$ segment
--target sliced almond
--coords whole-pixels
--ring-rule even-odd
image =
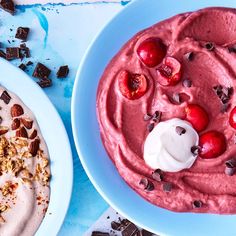
[[[8,127],[2,127],[4,126],[0,127],[0,135],[6,134],[8,131],[9,130]]]
[[[13,118],[16,117],[20,116],[24,114],[24,111],[21,105],[17,104],[14,104],[11,108],[11,115]]]
[[[20,126],[20,120],[17,118],[16,117],[13,121],[11,126],[12,130],[15,130],[19,128]]]
[[[25,128],[23,127],[22,127],[16,131],[16,137],[28,138],[28,134]]]
[[[37,134],[37,130],[36,129],[30,134],[29,138],[32,139],[36,138]]]
[[[33,125],[33,120],[32,120],[28,118],[21,118],[21,120],[22,124],[26,127],[24,128],[31,129]]]
[[[36,156],[39,149],[40,140],[38,139],[36,139],[30,143],[29,147],[29,151],[32,155],[33,157]]]

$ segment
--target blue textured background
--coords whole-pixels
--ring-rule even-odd
[[[56,5],[49,4],[44,6],[37,5],[25,6],[18,6],[16,16],[13,16],[0,10],[0,41],[3,47],[19,45],[21,41],[14,39],[15,31],[18,26],[27,26],[31,28],[29,39],[27,45],[31,50],[31,56],[30,60],[34,62],[34,65],[39,61],[48,66],[52,71],[51,77],[53,81],[53,87],[45,89],[45,91],[57,109],[61,116],[68,132],[72,147],[74,164],[74,185],[71,203],[64,223],[59,234],[60,236],[69,235],[82,235],[88,228],[108,207],[108,206],[95,190],[88,179],[81,165],[74,146],[71,128],[70,115],[70,104],[74,78],[80,61],[86,49],[91,41],[109,19],[125,6],[129,1],[122,1],[119,3],[110,3],[103,1],[95,3],[72,4],[66,7],[62,4]],[[57,79],[55,74],[58,66],[68,64],[70,68],[70,73],[68,78],[64,79]],[[21,63],[18,59],[11,62],[17,66]],[[34,66],[31,66],[27,72],[31,76]],[[28,60],[22,61],[27,62]]]

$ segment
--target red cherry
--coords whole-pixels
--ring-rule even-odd
[[[208,159],[215,158],[223,154],[226,150],[226,145],[227,147],[225,136],[221,133],[217,131],[210,131],[200,136],[199,143],[200,148],[201,146],[200,155],[201,157],[205,159]]]
[[[185,119],[191,123],[194,129],[198,132],[200,132],[207,128],[207,127],[209,123],[209,118],[207,113],[204,108],[203,109],[200,105],[194,104],[189,104],[185,109],[186,114],[186,118]]]
[[[236,107],[234,107],[231,112],[229,118],[229,123],[235,130],[236,128]]]
[[[181,69],[181,65],[179,61],[172,57],[166,57],[163,61],[162,65],[157,69],[158,79],[158,81],[161,85],[166,86],[173,86],[177,84],[181,79],[182,74]]]
[[[148,38],[141,43],[137,49],[137,53],[140,60],[148,67],[154,67],[161,63],[166,54],[166,46],[162,43],[161,39],[157,38]]]
[[[119,75],[118,76],[119,89],[123,96],[131,100],[134,100],[139,98],[143,96],[145,93],[147,89],[147,80],[144,74],[133,74],[127,71],[121,71]]]

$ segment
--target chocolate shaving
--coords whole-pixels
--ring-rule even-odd
[[[194,53],[193,52],[189,52],[185,54],[184,53],[184,58],[185,58],[189,61],[193,61],[194,57]]]
[[[13,15],[14,15],[15,11],[15,6],[13,1],[11,0],[1,0],[0,3],[0,7],[4,10],[8,12]]]
[[[230,110],[231,104],[227,103],[226,104],[222,104],[221,110],[221,114],[222,113],[228,112],[229,108]]]
[[[181,136],[181,135],[186,133],[186,129],[182,128],[184,127],[176,126],[176,133]]]
[[[216,48],[215,47],[214,43],[210,42],[207,42],[204,46],[207,50],[212,51]]]
[[[190,88],[192,85],[192,81],[188,79],[184,79],[182,83],[183,86],[187,88]]]
[[[157,181],[159,182],[163,181],[163,174],[161,170],[159,169],[155,170],[152,174],[152,178]]]
[[[140,180],[139,184],[143,186],[144,188],[144,190],[149,191],[153,191],[154,189],[154,185],[149,179],[145,178],[144,178]]]
[[[144,115],[144,121],[148,121],[152,119],[153,116],[147,113],[147,114]]]
[[[193,203],[193,207],[196,208],[201,208],[203,204],[202,201],[198,200],[195,200]]]
[[[172,190],[172,184],[170,183],[166,183],[168,182],[164,183],[162,187],[163,187],[163,191],[166,192],[171,192]]]
[[[195,146],[191,147],[191,152],[194,156],[198,156],[200,152],[201,148],[200,146]]]
[[[11,60],[20,58],[20,49],[17,47],[10,47],[6,48],[6,58],[7,60]]]
[[[10,100],[11,100],[11,96],[9,95],[7,91],[3,91],[3,92],[0,97],[1,100],[3,100],[5,104],[9,104]]]
[[[16,38],[20,39],[24,41],[26,41],[28,36],[28,34],[30,30],[28,27],[18,27],[17,30],[15,37]]]
[[[154,128],[154,123],[150,123],[149,125],[148,123],[147,129],[150,133]]]
[[[223,113],[227,111],[229,107],[229,105],[228,104],[233,94],[233,87],[224,87],[220,85],[216,85],[218,86],[214,86],[213,89],[223,105],[226,105],[222,107],[221,112]]]

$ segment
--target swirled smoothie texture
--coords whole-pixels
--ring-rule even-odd
[[[47,147],[42,136],[36,120],[32,113],[15,94],[5,90],[5,88],[0,87],[0,148],[0,236],[29,236],[34,235],[41,223],[47,210],[50,192],[49,185],[50,172],[49,165],[49,157]]]
[[[97,94],[97,112],[103,143],[108,153],[124,180],[139,194],[147,200],[156,205],[177,212],[196,212],[226,214],[236,214],[236,146],[235,142],[236,116],[236,99],[235,95],[236,83],[236,10],[227,8],[208,8],[197,11],[178,15],[155,25],[139,33],[126,43],[108,65],[100,81]],[[184,146],[187,151],[186,157],[190,158],[192,165],[183,165],[180,169],[174,168],[167,170],[164,156],[152,155],[159,160],[144,160],[144,145],[150,132],[156,132],[155,128],[160,124],[176,118],[190,124],[199,137],[195,136],[192,147]],[[154,154],[165,147],[166,157],[179,157],[180,147],[174,145],[181,142],[172,139],[176,135],[167,132],[162,142],[155,146],[150,147]],[[187,135],[185,128],[178,124],[175,129],[184,141]],[[188,156],[191,151],[193,157]]]

